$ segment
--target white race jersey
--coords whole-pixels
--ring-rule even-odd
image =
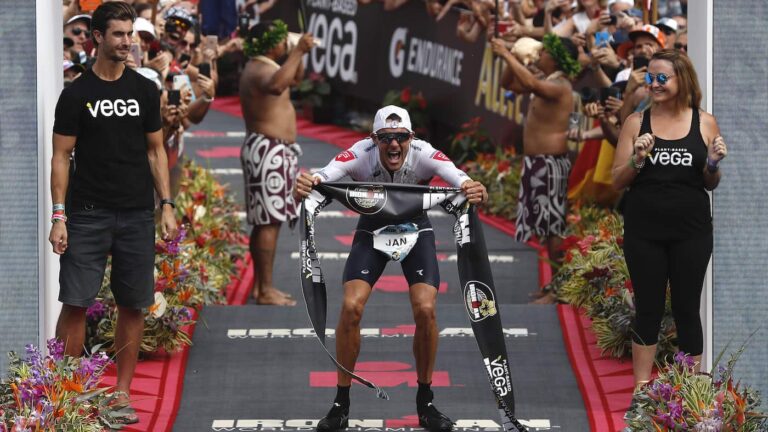
[[[370,137],[356,143],[347,150],[340,153],[327,165],[314,175],[326,182],[337,181],[348,175],[355,181],[427,185],[436,174],[452,187],[460,187],[462,183],[470,179],[466,173],[456,167],[452,161],[442,152],[433,148],[428,142],[414,138],[411,143],[402,167],[397,171],[391,174],[381,163],[378,147]]]

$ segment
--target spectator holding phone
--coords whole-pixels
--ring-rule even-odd
[[[175,49],[184,41],[189,30],[193,27],[195,20],[188,10],[181,7],[175,6],[168,9],[164,15],[165,22],[164,27],[164,33],[163,40]]]
[[[645,85],[645,75],[647,71],[647,62],[655,53],[665,47],[665,35],[656,27],[648,24],[628,34],[633,43],[632,52],[632,66],[620,72],[616,77],[616,81],[628,81],[624,94],[624,103],[621,114],[621,120],[624,121],[632,112],[641,111],[647,107],[650,102],[648,89]]]
[[[693,356],[698,369],[703,347],[702,329],[699,315],[701,291],[713,246],[711,209],[707,192],[717,187],[721,177],[719,165],[728,152],[714,116],[699,109],[702,95],[694,68],[686,55],[676,50],[662,50],[652,56],[645,77],[652,101],[650,109],[630,116],[622,127],[613,168],[614,187],[618,190],[626,189],[623,208],[624,220],[624,252],[635,295],[636,316],[632,333],[632,356],[636,388],[650,380],[655,357],[658,334],[665,307],[666,290],[669,286],[680,351]]]
[[[607,32],[599,32],[595,34],[595,41],[592,46],[589,57],[590,61],[589,66],[592,71],[594,79],[600,87],[608,87],[612,84],[615,77],[621,67],[621,62],[610,43],[610,34]]]

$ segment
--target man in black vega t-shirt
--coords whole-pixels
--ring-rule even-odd
[[[65,342],[67,355],[81,355],[85,334],[85,311],[94,301],[100,288],[108,255],[112,257],[111,288],[118,306],[118,317],[115,341],[118,371],[116,391],[120,402],[129,402],[128,392],[135,367],[144,324],[142,309],[154,304],[154,250],[155,234],[153,189],[159,193],[162,210],[161,224],[163,239],[175,238],[177,229],[170,192],[166,152],[163,147],[160,111],[160,97],[155,84],[124,65],[129,52],[135,16],[131,7],[124,2],[111,2],[100,5],[92,16],[92,35],[97,48],[97,60],[93,66],[61,93],[57,106],[54,126],[51,183],[54,211],[49,239],[55,253],[60,254],[60,300],[63,304],[55,335]],[[70,178],[70,156],[74,150],[74,170]],[[134,423],[139,419],[133,414],[124,421]]]

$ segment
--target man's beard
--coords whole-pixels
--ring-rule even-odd
[[[118,53],[117,48],[119,47],[115,46],[111,51],[108,56],[108,57],[111,61],[118,62],[125,62],[128,58],[129,54],[122,56]]]
[[[286,53],[281,56],[275,59],[276,63],[283,65],[283,64],[287,59],[289,55],[290,54]]]
[[[127,61],[128,57],[127,55],[125,56],[119,56],[118,54],[114,53],[113,54],[109,56],[109,59],[114,62],[123,62]]]

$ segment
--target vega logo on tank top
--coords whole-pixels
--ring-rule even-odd
[[[93,118],[97,118],[99,114],[103,117],[113,117],[111,116],[123,117],[127,115],[132,117],[136,117],[140,116],[139,102],[135,99],[129,99],[126,101],[122,99],[106,100],[98,100],[94,103],[88,102],[86,106]]]
[[[693,157],[686,147],[671,147],[667,148],[661,147],[663,148],[654,148],[651,154],[648,158],[653,165],[676,166],[684,166],[691,167],[693,163]]]

